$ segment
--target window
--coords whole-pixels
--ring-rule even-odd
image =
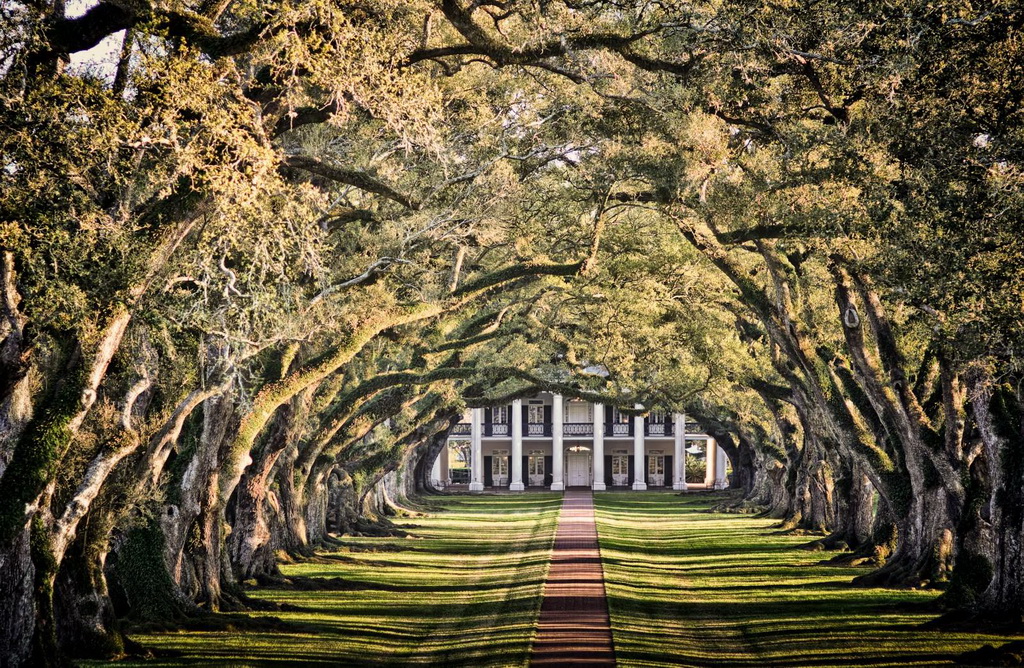
[[[533,476],[542,476],[545,474],[544,457],[540,455],[529,456],[528,466],[529,468],[528,475]]]
[[[628,476],[628,455],[614,455],[612,458],[612,474],[616,476]]]
[[[492,465],[492,475],[495,477],[507,478],[508,474],[508,450],[493,450]]]
[[[665,411],[661,410],[652,410],[649,415],[649,422],[659,424],[665,424],[666,420],[666,415]]]
[[[579,401],[570,401],[565,404],[565,411],[564,422],[569,423],[593,423],[593,408],[590,403]]]
[[[531,403],[528,407],[528,423],[533,424],[544,424],[544,404],[536,405]]]
[[[501,406],[492,408],[492,423],[507,424],[508,422],[508,411],[506,406]]]
[[[648,476],[664,476],[664,456],[660,455],[653,455],[648,458]]]
[[[613,408],[613,423],[626,424],[630,423],[631,416],[628,415],[622,412],[617,408]]]

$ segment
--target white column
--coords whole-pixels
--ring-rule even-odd
[[[443,457],[447,456],[448,450],[446,444],[440,451],[434,461],[431,471],[431,482],[437,487],[442,487],[441,472],[441,462]]]
[[[606,489],[604,478],[604,417],[605,405],[598,403],[593,404],[594,411],[593,444],[593,476],[592,489],[596,491],[601,491]]]
[[[686,419],[685,414],[674,414],[674,455],[673,490],[683,491],[687,491],[686,476]]]
[[[510,419],[512,423],[511,428],[512,443],[510,468],[511,478],[509,489],[513,491],[522,491],[526,488],[523,483],[522,456],[523,447],[522,418],[522,399],[515,399],[512,404],[512,412]]]
[[[729,484],[727,474],[727,456],[723,448],[717,445],[716,441],[716,476],[714,486],[715,490],[723,490],[728,488]]]
[[[713,488],[715,477],[715,470],[717,459],[717,450],[714,439],[709,438],[705,440],[705,462],[706,466],[705,485],[707,489]]]
[[[473,408],[471,412],[471,481],[469,487],[469,491],[480,491],[484,490],[483,481],[482,433],[482,424],[483,408]]]
[[[561,491],[565,490],[564,479],[563,422],[564,415],[563,396],[554,393],[552,409],[552,478],[551,491]]]
[[[632,486],[633,491],[643,491],[647,489],[646,478],[645,455],[645,418],[641,415],[634,416],[634,480]],[[640,409],[644,407],[640,404],[636,404],[635,408]]]

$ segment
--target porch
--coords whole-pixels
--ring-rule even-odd
[[[625,422],[620,412],[603,404],[564,400],[559,394],[548,394],[534,399],[513,401],[508,407],[475,408],[470,411],[468,423],[457,423],[450,434],[449,448],[457,448],[469,491],[547,489],[558,492],[568,487],[589,487],[594,490],[617,489],[644,490],[650,488],[686,490],[690,484],[720,489],[728,486],[726,457],[713,438],[690,427],[684,414],[643,413],[639,404]],[[698,453],[705,462],[703,480],[687,481],[686,456]],[[446,484],[462,481],[435,464],[435,481]]]

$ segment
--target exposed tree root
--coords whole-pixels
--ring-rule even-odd
[[[342,547],[346,544],[335,534],[327,534],[320,540],[320,547],[325,549],[338,548]]]
[[[374,521],[363,518],[359,518],[356,523],[353,533],[354,535],[370,537],[406,537],[409,533],[395,526],[393,522],[384,518]]]
[[[811,529],[800,527],[792,527],[790,528],[782,527],[770,535],[791,536],[812,536],[827,537],[827,533],[825,531],[817,529]]]
[[[769,511],[769,508],[753,501],[743,500],[738,502],[729,501],[714,505],[710,508],[710,512],[718,513],[737,514],[748,514],[763,515]]]
[[[295,576],[291,577],[258,578],[258,583],[261,588],[296,591],[389,591],[393,592],[414,591],[423,591],[424,587],[413,586],[393,585],[385,583],[358,581],[337,577],[325,578]],[[431,591],[437,591],[437,586],[428,586]],[[453,587],[459,591],[463,590],[463,586]]]
[[[370,588],[364,583],[345,579],[340,577],[324,578],[305,577],[301,576],[283,577],[262,576],[257,579],[258,585],[262,588],[281,590],[310,591],[352,591]]]
[[[976,650],[965,653],[956,658],[958,665],[977,666],[1024,666],[1024,641],[1015,641],[1003,645],[998,648],[987,644]]]
[[[280,604],[270,601],[251,597],[240,586],[234,586],[227,590],[222,591],[220,602],[221,611],[228,613],[244,613],[252,611],[298,611],[302,608],[288,604]],[[256,577],[263,578],[284,578],[275,568],[276,573],[264,574]]]
[[[853,585],[863,587],[910,588],[943,588],[946,583],[936,578],[933,574],[935,570],[934,560],[926,556],[916,560],[903,559],[898,561],[890,560],[880,568],[864,575],[854,578]]]
[[[287,622],[277,617],[269,616],[251,616],[240,613],[209,613],[171,622],[150,621],[131,625],[130,630],[135,633],[182,631],[199,631],[232,632],[244,631],[261,632],[316,633],[315,629],[307,628],[303,625]],[[143,652],[151,651],[140,646]]]
[[[1024,617],[1014,618],[1008,615],[980,614],[972,610],[961,608],[957,608],[948,611],[941,615],[921,625],[921,629],[948,632],[1018,635],[1024,632]],[[941,606],[941,598],[936,604]],[[1018,645],[1024,641],[1017,641]]]
[[[850,547],[846,540],[839,534],[831,534],[800,546],[799,549],[815,552],[828,551],[837,551],[848,552]]]

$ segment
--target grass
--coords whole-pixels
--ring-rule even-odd
[[[849,581],[865,570],[817,565],[823,554],[794,549],[809,538],[777,535],[771,520],[706,512],[715,497],[705,494],[646,493],[596,494],[595,505],[618,665],[633,666],[799,667],[804,666],[951,666],[956,655],[986,643],[1002,644],[1011,638],[968,633],[925,631],[918,626],[937,615],[925,609],[936,592],[853,588]]]
[[[936,592],[853,588],[849,582],[865,570],[817,565],[823,554],[795,549],[809,538],[777,534],[772,520],[707,512],[721,495],[623,492],[594,497],[617,660],[622,666],[772,667],[951,666],[955,656],[988,643],[999,646],[1012,638],[974,633],[926,631],[919,626],[936,615],[928,607]],[[528,666],[561,498],[560,494],[439,497],[428,513],[397,522],[410,533],[406,538],[343,538],[343,547],[305,562],[283,566],[283,574],[318,586],[308,590],[260,588],[250,595],[285,605],[288,611],[260,614],[281,619],[258,629],[153,633],[131,637],[159,654],[154,660],[119,662],[119,666],[219,665],[224,666],[320,665],[429,665]]]
[[[159,658],[136,665],[207,665],[230,666],[323,664],[344,665],[407,665],[411,664],[526,666],[536,625],[561,499],[557,494],[440,497],[431,513],[396,522],[411,534],[404,538],[344,538],[344,548],[307,562],[282,566],[285,575],[321,580],[325,586],[315,590],[255,589],[250,595],[299,608],[295,611],[267,613],[284,621],[283,627],[262,631],[164,633],[132,636],[134,640],[158,651]]]

